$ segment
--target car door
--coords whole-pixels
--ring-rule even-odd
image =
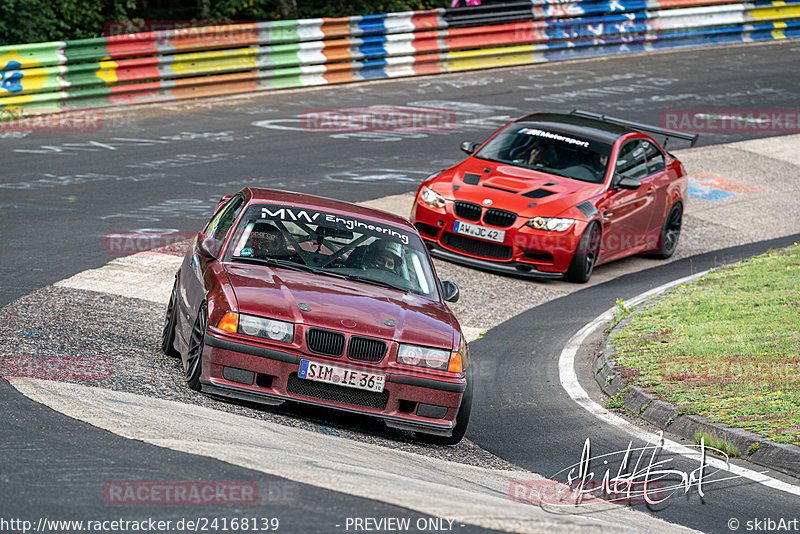
[[[601,262],[637,252],[644,249],[646,245],[646,237],[650,229],[651,212],[655,187],[649,178],[645,154],[644,139],[638,138],[623,143],[616,156],[613,178],[600,206],[603,219],[603,236],[600,255]],[[624,177],[640,182],[639,188],[634,189],[620,188],[620,182]]]
[[[643,145],[648,175],[643,181],[646,186],[652,189],[652,203],[648,210],[651,214],[648,233],[646,237],[647,244],[646,249],[654,249],[657,245],[659,236],[668,205],[669,199],[669,187],[671,183],[670,176],[666,169],[666,158],[658,145],[653,140],[643,140]]]
[[[199,253],[199,244],[205,239],[211,237],[214,241],[214,252],[219,253],[244,204],[244,196],[238,195],[230,199],[212,218],[202,232],[198,233],[192,244],[191,253],[183,263],[181,267],[181,281],[179,295],[184,306],[179,316],[182,320],[178,321],[178,331],[185,343],[188,341],[195,318],[206,295],[205,276],[210,260]]]

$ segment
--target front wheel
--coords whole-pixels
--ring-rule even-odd
[[[168,305],[162,335],[161,351],[166,355],[174,357],[179,357],[180,353],[174,348],[175,334],[177,315],[177,281],[176,279]]]
[[[201,387],[199,382],[202,369],[202,356],[204,345],[204,339],[208,324],[207,311],[205,303],[200,309],[196,320],[193,327],[188,347],[186,360],[184,366],[185,377],[189,388],[196,391],[200,391]]]
[[[581,237],[568,270],[565,274],[565,280],[577,283],[586,283],[590,278],[599,254],[600,244],[600,231],[596,223],[592,223],[584,232]]]
[[[653,255],[658,258],[665,259],[671,257],[676,250],[681,231],[682,223],[682,206],[679,202],[673,205],[664,221],[660,235],[658,245]]]

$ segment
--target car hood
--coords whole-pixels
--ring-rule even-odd
[[[491,207],[514,212],[521,216],[558,216],[573,207],[600,194],[603,190],[603,184],[595,184],[562,177],[535,170],[473,158],[469,158],[436,180],[449,183],[451,191],[438,191],[456,199],[487,206],[484,201],[491,200]]]
[[[454,331],[459,328],[457,321],[447,306],[427,298],[369,284],[309,273],[256,265],[226,264],[225,269],[236,296],[241,313],[263,316],[321,328],[403,342],[449,349],[453,347]]]

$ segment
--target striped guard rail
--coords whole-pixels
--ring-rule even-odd
[[[312,19],[178,29],[71,41],[6,46],[0,47],[0,120],[31,114],[336,83],[440,73],[613,54],[800,37],[800,0],[731,3],[720,0],[534,0],[497,5],[475,12],[460,8],[331,19]]]

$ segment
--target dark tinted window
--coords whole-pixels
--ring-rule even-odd
[[[513,123],[494,137],[480,150],[474,156],[482,159],[519,166],[586,182],[602,183],[605,177],[611,147],[606,143],[571,133],[565,133],[552,124],[525,121]]]
[[[620,150],[616,164],[615,172],[623,176],[636,179],[642,179],[648,175],[645,159],[645,150],[640,139],[636,139],[625,143]]]
[[[648,172],[649,176],[665,169],[665,160],[664,156],[659,149],[653,142],[645,140],[643,144]]]
[[[244,204],[244,200],[242,196],[236,195],[222,208],[218,212],[212,219],[204,233],[205,237],[212,237],[217,241],[218,247],[222,244],[236,219]]]
[[[224,261],[266,264],[273,267],[309,271],[382,285],[438,300],[438,288],[425,246],[416,231],[373,220],[361,219],[354,216],[319,211],[309,208],[263,204],[254,204],[245,210],[227,248]]]

